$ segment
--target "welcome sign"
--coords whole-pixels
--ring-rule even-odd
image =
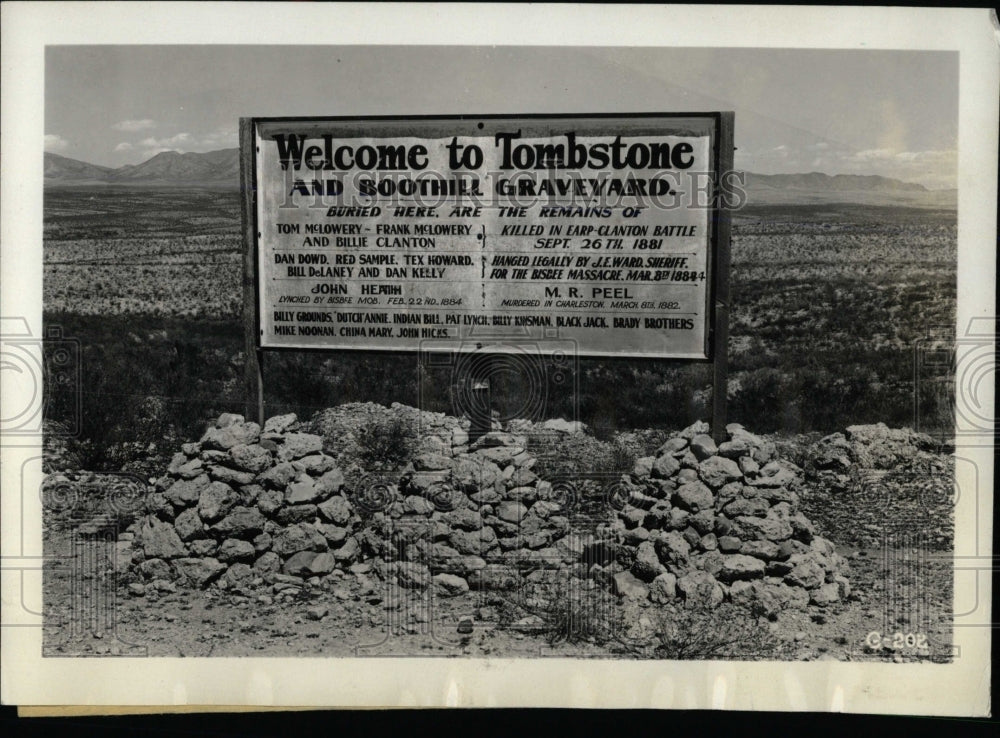
[[[676,115],[319,119],[252,119],[257,331],[260,348],[420,350],[434,344],[504,351],[504,337],[531,331],[561,350],[572,340],[577,355],[709,359],[714,270],[720,241],[715,218],[719,203],[721,114]]]

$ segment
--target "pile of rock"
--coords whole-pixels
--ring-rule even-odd
[[[948,448],[930,436],[907,428],[891,428],[879,423],[870,425],[855,425],[824,437],[805,448],[803,466],[809,492],[803,495],[803,506],[828,534],[835,535],[840,543],[868,547],[895,546],[897,541],[922,539],[919,546],[949,551],[953,544],[955,489],[955,460]]]
[[[227,413],[196,443],[184,444],[150,497],[148,514],[134,525],[132,567],[142,583],[177,582],[191,586],[247,587],[293,581],[320,583],[352,574],[363,578],[375,574],[390,585],[452,597],[473,590],[514,590],[555,570],[579,579],[589,587],[605,587],[626,599],[657,603],[679,598],[715,605],[725,600],[758,604],[766,610],[835,603],[850,594],[845,562],[797,509],[797,469],[776,459],[774,446],[735,425],[728,427],[728,440],[717,448],[700,423],[667,440],[654,456],[639,459],[631,473],[540,479],[525,435],[495,430],[470,440],[467,423],[453,419],[430,426],[414,461],[398,473],[371,473],[347,484],[332,448],[318,435],[303,432],[294,415],[271,418],[263,427]],[[568,424],[548,429],[560,433],[580,432]]]
[[[785,607],[824,606],[840,601],[850,594],[846,560],[836,553],[832,543],[816,535],[814,526],[798,509],[799,468],[776,457],[775,444],[748,432],[738,424],[727,425],[727,440],[717,446],[704,423],[698,423],[667,440],[653,456],[638,459],[626,484],[627,492],[616,530],[622,542],[618,560],[632,563],[628,571],[613,574],[614,586],[626,596],[631,592],[642,598],[645,589],[652,600],[671,600],[676,594],[716,605],[726,599],[745,604],[755,604],[770,614]]]
[[[890,428],[883,423],[867,425],[848,426],[843,433],[837,432],[824,437],[807,450],[808,472],[819,472],[842,473],[854,466],[865,468],[889,468],[923,454],[940,452],[939,445],[930,435],[917,432],[909,428]]]

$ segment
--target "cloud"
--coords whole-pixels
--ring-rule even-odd
[[[195,152],[202,152],[238,146],[238,137],[236,131],[228,127],[224,127],[205,134],[192,134],[188,132],[180,132],[168,137],[146,137],[135,144],[121,143],[114,149],[119,152],[138,150],[145,156],[151,156],[164,151]]]
[[[905,151],[895,154],[895,159],[900,162],[922,164],[949,164],[954,165],[957,161],[957,150],[926,150],[924,151]]]
[[[957,150],[953,149],[942,150],[902,151],[894,154],[891,163],[892,176],[911,181],[919,181],[930,187],[944,187],[953,188],[957,186]]]
[[[70,145],[68,140],[57,134],[46,134],[44,137],[44,150],[50,152],[58,152],[65,151]]]
[[[174,151],[181,153],[196,152],[200,153],[238,147],[238,131],[235,126],[223,126],[214,130],[202,133],[194,133],[183,131],[170,135],[158,136],[149,136],[133,142],[123,141],[114,146],[114,153],[121,155],[119,160],[127,160],[135,164],[163,152]],[[160,128],[168,128],[164,123]]]
[[[736,153],[737,159],[752,170],[763,166],[784,165],[791,159],[797,158],[797,154],[787,145],[782,144],[777,146],[764,149],[752,149],[739,147]]]
[[[920,182],[930,187],[954,187],[957,174],[957,150],[951,149],[939,150],[905,151],[883,148],[846,153],[835,163],[846,173],[867,174],[878,174],[903,180]]]
[[[198,140],[200,145],[205,147],[220,148],[229,148],[238,146],[238,135],[236,129],[232,127],[222,127],[212,132],[200,136]]]
[[[930,188],[955,188],[957,173],[957,151],[953,149],[929,150],[906,150],[886,147],[852,150],[832,142],[820,142],[797,144],[785,144],[753,151],[743,149],[737,150],[737,165],[745,169],[766,174],[820,171],[828,174],[879,175],[911,182],[919,182]]]
[[[196,143],[193,137],[188,132],[182,132],[173,136],[160,139],[149,137],[139,142],[138,146],[149,149],[169,150],[173,148],[186,147]]]
[[[126,132],[136,132],[157,127],[155,121],[148,119],[127,119],[111,125],[114,130]]]
[[[851,161],[861,163],[890,160],[894,158],[895,154],[894,150],[883,148],[878,149],[871,149],[858,151],[847,158]]]

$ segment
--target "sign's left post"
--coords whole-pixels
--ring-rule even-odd
[[[242,315],[245,335],[244,414],[247,419],[254,419],[262,425],[264,421],[263,354],[260,344],[260,332],[257,309],[257,246],[255,161],[256,149],[254,126],[252,118],[240,118],[240,162],[241,210],[243,241],[243,288]]]

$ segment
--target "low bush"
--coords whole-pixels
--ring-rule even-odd
[[[723,659],[768,660],[780,658],[785,645],[772,631],[767,622],[760,614],[747,608],[727,603],[713,609],[706,607],[673,607],[657,613],[653,644],[650,655],[654,658],[674,660],[704,660]]]
[[[538,460],[532,471],[545,480],[570,477],[579,478],[593,477],[598,478],[633,470],[636,457],[635,450],[620,441],[602,441],[590,435],[577,433],[573,434],[529,434],[528,452]]]
[[[398,470],[411,460],[417,448],[417,438],[414,424],[400,417],[378,418],[360,429],[356,432],[356,439],[359,449],[358,460],[368,471],[377,471]]]
[[[532,581],[526,581],[518,603],[521,610],[533,616],[535,624],[532,629],[550,645],[564,644],[575,645],[585,643],[605,645],[620,638],[623,626],[623,613],[615,596],[592,581],[574,577],[564,570],[545,571],[548,576]]]

